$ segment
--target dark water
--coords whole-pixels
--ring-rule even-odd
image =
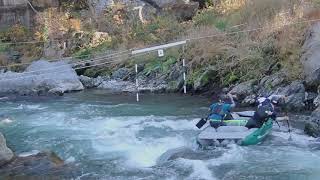
[[[223,179],[320,179],[320,149],[313,139],[303,135],[300,131],[295,129],[293,135],[293,141],[289,142],[285,127],[277,128],[267,140],[260,145],[255,146],[243,147],[232,145],[226,148],[219,148],[200,152],[207,158],[199,158],[184,156],[159,164],[155,162],[165,152],[170,149],[184,146],[196,150],[195,138],[199,131],[194,125],[200,117],[206,113],[209,103],[208,99],[196,96],[186,96],[174,94],[166,95],[142,95],[140,103],[135,102],[135,96],[131,94],[111,94],[104,91],[95,90],[71,94],[55,99],[46,99],[36,100],[32,99],[7,102],[0,102],[0,112],[3,120],[7,116],[12,122],[7,120],[0,123],[0,129],[7,137],[9,146],[18,154],[35,150],[53,150],[67,162],[76,164],[81,170],[77,178],[81,179]]]

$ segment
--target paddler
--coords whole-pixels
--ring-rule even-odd
[[[232,95],[228,93],[227,95],[223,95],[219,97],[219,102],[215,103],[212,104],[209,109],[210,110],[209,121],[211,126],[215,128],[218,128],[219,126],[223,126],[226,124],[222,121],[224,120],[231,119],[231,114],[230,114],[232,110],[236,105],[235,103]]]
[[[246,127],[250,129],[251,128],[260,128],[263,124],[265,122],[270,118],[274,120],[276,120],[277,114],[274,107],[278,105],[280,100],[285,99],[285,96],[279,95],[272,95],[267,98],[263,97],[262,97],[258,99],[258,105],[257,109],[254,113],[253,117],[247,122]]]

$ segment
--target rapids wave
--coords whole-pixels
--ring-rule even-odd
[[[83,172],[78,175],[78,179],[98,178],[107,179],[219,179],[316,179],[320,176],[320,148],[315,139],[303,135],[300,130],[295,129],[292,134],[292,141],[288,141],[289,135],[285,126],[279,129],[275,128],[270,137],[260,145],[245,147],[231,145],[226,148],[217,148],[209,150],[198,150],[195,141],[196,136],[200,131],[194,126],[197,120],[205,114],[209,102],[205,99],[200,97],[191,97],[176,95],[142,95],[142,102],[138,103],[134,102],[134,96],[126,95],[112,95],[97,91],[91,91],[67,95],[63,98],[43,101],[35,101],[29,100],[6,102],[0,102],[0,117],[10,118],[10,123],[0,123],[0,129],[6,136],[10,147],[18,154],[24,156],[34,152],[50,149],[54,151],[69,163],[75,163]],[[169,154],[165,161],[157,162],[159,157],[170,150],[184,146],[192,151],[178,154],[172,159]]]

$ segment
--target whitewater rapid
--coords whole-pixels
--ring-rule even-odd
[[[205,112],[209,103],[206,98],[169,95],[145,95],[143,101],[139,103],[134,102],[134,97],[119,95],[110,95],[94,91],[70,95],[62,98],[39,101],[27,100],[8,102],[1,102],[0,107],[1,117],[7,118],[6,123],[0,123],[0,130],[7,136],[8,144],[14,151],[22,156],[49,149],[54,151],[69,163],[75,164],[80,168],[82,173],[78,175],[79,179],[97,178],[106,179],[228,179],[258,179],[262,178],[269,179],[318,179],[320,175],[320,152],[315,139],[305,136],[300,130],[296,129],[292,132],[292,141],[288,141],[289,135],[285,126],[275,129],[267,140],[260,145],[244,147],[231,145],[226,148],[218,148],[210,150],[198,150],[195,141],[196,135],[200,132],[194,125]],[[157,165],[157,159],[164,153],[171,149],[185,147],[201,152],[204,158],[189,157],[187,154]]]

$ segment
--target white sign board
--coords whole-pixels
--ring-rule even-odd
[[[158,55],[159,57],[163,57],[164,56],[164,52],[163,49],[159,49],[161,50],[158,50]]]

